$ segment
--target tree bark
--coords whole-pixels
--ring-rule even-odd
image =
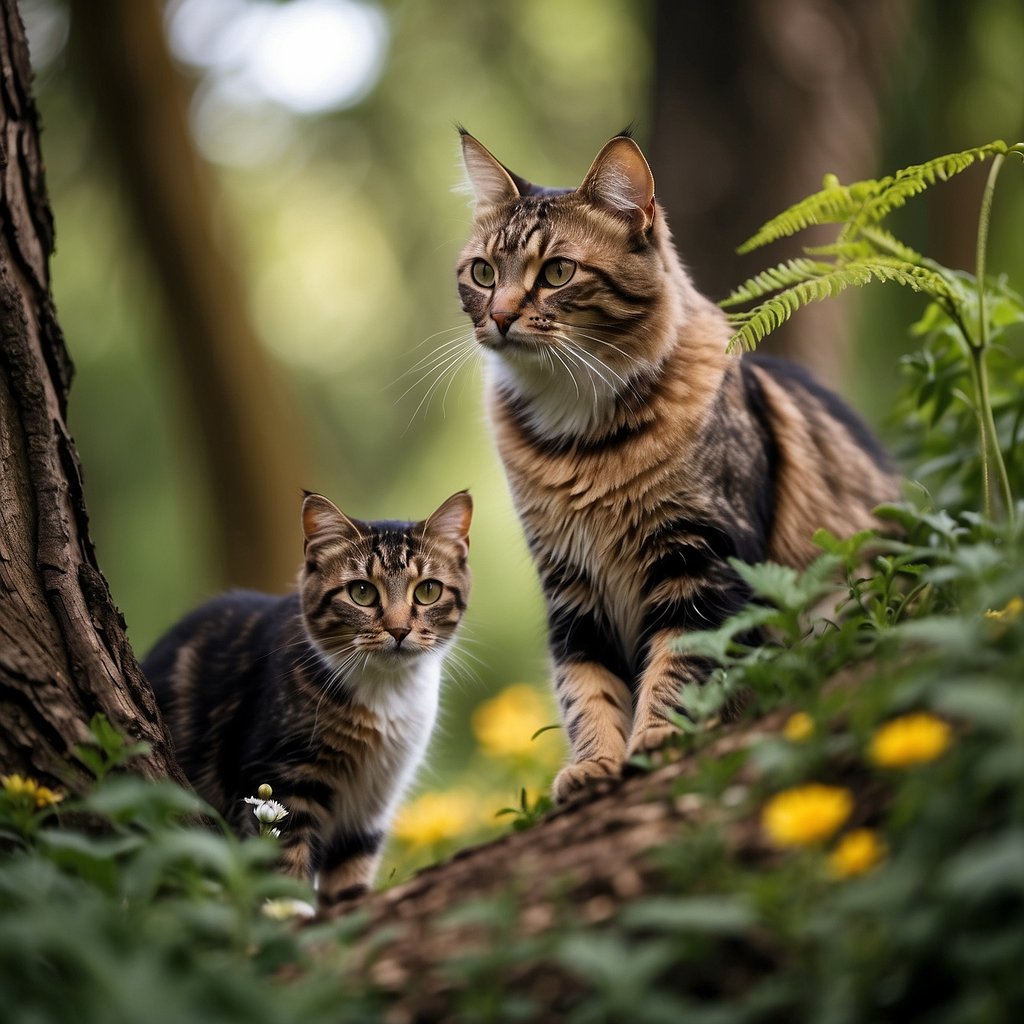
[[[90,541],[79,460],[65,417],[72,370],[51,296],[49,261],[55,241],[40,152],[38,116],[30,90],[31,73],[23,28],[14,0],[2,0],[0,7],[0,383],[0,772],[31,774],[46,785],[78,787],[85,773],[73,758],[74,747],[88,738],[87,726],[94,713],[102,711],[125,736],[150,743],[151,751],[135,764],[146,777],[180,776],[150,688],[139,670]]]
[[[177,372],[182,411],[182,436],[194,438],[194,457],[207,499],[204,514],[213,527],[213,544],[205,553],[209,564],[219,567],[222,584],[277,591],[288,586],[296,571],[299,536],[298,505],[303,487],[313,487],[303,468],[305,448],[279,373],[264,349],[251,320],[236,265],[225,240],[231,237],[219,216],[214,178],[196,149],[188,123],[188,94],[181,74],[168,51],[161,18],[163,5],[153,0],[107,0],[100,11],[89,0],[72,0],[71,45],[82,84],[96,104],[106,152],[120,178],[123,197],[163,298],[169,327],[158,334],[170,346],[169,361]]]

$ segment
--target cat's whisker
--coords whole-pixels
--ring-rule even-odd
[[[463,337],[453,340],[416,366],[411,368],[403,373],[402,378],[422,370],[420,376],[399,395],[395,402],[400,402],[419,385],[432,376],[435,370],[442,367],[442,373],[452,362],[460,357],[465,353],[467,343],[472,343],[470,338]]]
[[[426,410],[446,377],[450,379],[442,399],[442,414],[445,414],[445,404],[449,390],[462,368],[472,359],[479,358],[480,353],[474,341],[471,346],[459,352],[451,353],[435,367],[422,376],[413,387],[407,390],[402,397],[436,372],[435,378],[428,387],[414,410],[406,427],[406,432],[421,412]]]

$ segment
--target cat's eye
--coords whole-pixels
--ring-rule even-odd
[[[540,275],[542,280],[547,286],[557,288],[566,284],[573,278],[576,268],[576,263],[568,258],[558,257],[547,261],[541,269]]]
[[[349,596],[354,603],[363,607],[368,607],[376,604],[379,599],[378,591],[372,583],[364,580],[357,580],[349,583],[347,588]]]
[[[414,590],[413,595],[417,604],[424,605],[430,605],[436,602],[440,597],[444,586],[438,580],[432,579],[428,579],[419,583]]]
[[[471,275],[475,283],[482,287],[489,288],[493,286],[495,282],[495,272],[493,267],[485,260],[479,258],[474,260],[471,266]]]

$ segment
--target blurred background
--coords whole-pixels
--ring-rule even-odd
[[[469,487],[476,501],[472,551],[475,586],[430,766],[400,824],[395,872],[502,824],[494,812],[537,800],[563,756],[561,732],[533,733],[557,718],[546,685],[543,615],[533,574],[487,429],[477,359],[455,357],[470,348],[451,270],[470,223],[453,124],[462,122],[504,162],[527,178],[550,185],[576,185],[605,140],[632,121],[681,251],[698,284],[714,299],[792,249],[736,257],[733,250],[772,214],[816,189],[826,171],[852,181],[998,138],[1024,138],[1024,9],[1018,0],[862,0],[744,0],[715,4],[674,0],[375,0],[21,0],[32,54],[57,241],[53,275],[58,314],[77,370],[69,416],[84,466],[93,540],[139,656],[185,610],[228,585],[286,591],[300,562],[300,490],[320,490],[356,518],[423,518],[454,490]],[[885,431],[909,324],[922,308],[911,295],[881,289],[802,312],[773,344],[810,365]],[[906,241],[949,265],[971,268],[983,167],[933,191],[894,222]],[[997,197],[989,266],[1024,281],[1024,187],[1006,183]]]

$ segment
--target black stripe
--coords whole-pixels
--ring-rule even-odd
[[[585,263],[577,264],[600,280],[606,289],[628,303],[639,306],[646,306],[651,300],[654,293],[640,294],[628,291],[620,285],[614,275],[596,266]]]
[[[595,662],[624,680],[630,679],[632,673],[609,625],[601,621],[592,613],[569,607],[555,608],[549,615],[549,648],[556,663],[578,663]]]
[[[372,855],[380,849],[385,835],[379,831],[370,831],[366,832],[342,830],[334,833],[321,847],[316,866],[318,870],[328,871],[349,860],[361,855]]]
[[[329,589],[324,593],[314,610],[309,614],[309,618],[314,620],[323,616],[327,610],[334,598],[346,588],[343,584]]]

